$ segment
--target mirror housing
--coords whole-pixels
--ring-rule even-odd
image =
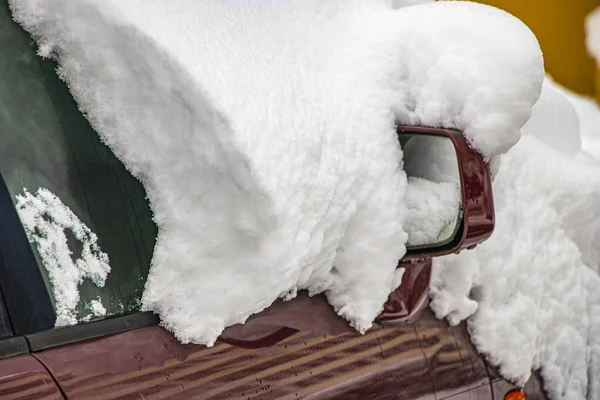
[[[455,235],[449,243],[440,246],[423,248],[412,250],[408,249],[404,257],[400,260],[399,267],[405,268],[400,287],[390,294],[383,310],[377,318],[375,322],[382,325],[393,326],[402,326],[418,320],[428,305],[429,299],[429,285],[433,257],[456,253],[464,249],[472,249],[489,238],[493,231],[495,223],[495,216],[492,187],[490,172],[488,167],[479,153],[471,148],[460,131],[445,129],[409,126],[398,126],[396,130],[400,133],[420,134],[442,136],[450,139],[455,147],[458,163],[463,209],[462,219]]]
[[[420,262],[427,258],[459,252],[464,249],[472,249],[490,237],[494,229],[495,219],[493,196],[490,172],[481,155],[470,147],[463,135],[460,131],[447,129],[412,126],[398,126],[396,132],[406,134],[440,136],[450,139],[456,151],[459,172],[463,211],[462,219],[454,237],[447,243],[439,246],[421,247],[414,249],[409,248],[400,262]]]

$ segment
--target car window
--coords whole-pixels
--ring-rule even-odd
[[[12,336],[13,335],[13,331],[11,326],[9,317],[3,300],[0,297],[0,339]]]
[[[102,142],[78,109],[66,86],[57,76],[55,62],[38,58],[31,38],[11,21],[2,25],[0,75],[0,171],[14,204],[18,203],[17,197],[31,196],[29,206],[37,204],[39,210],[41,194],[49,193],[76,217],[74,226],[86,226],[89,232],[83,234],[73,227],[63,229],[72,261],[85,258],[86,244],[94,236],[98,238],[91,252],[106,255],[110,270],[101,284],[96,283],[93,274],[83,274],[75,288],[80,296],[72,312],[77,322],[84,322],[106,316],[122,314],[137,311],[148,272],[157,231],[141,183],[131,176],[122,164]],[[29,233],[43,239],[44,243],[32,241],[31,245],[57,315],[65,312],[59,308],[73,300],[72,293],[58,293],[57,288],[66,286],[64,280],[77,279],[64,270],[61,255],[54,258],[59,263],[48,268],[48,253],[60,248],[60,243],[47,243],[61,237],[35,227]],[[63,212],[54,216],[43,212],[39,220],[54,228],[62,225]],[[8,14],[7,6],[2,6],[0,13]],[[28,214],[20,210],[21,221]],[[4,23],[10,15],[1,15]],[[55,267],[54,275],[47,272]],[[82,267],[74,261],[71,266]]]

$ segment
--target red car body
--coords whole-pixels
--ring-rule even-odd
[[[376,327],[364,335],[350,333],[336,336],[323,336],[302,332],[297,333],[274,345],[258,349],[246,349],[221,342],[210,348],[197,345],[182,345],[169,333],[157,326],[146,327],[112,336],[54,348],[6,359],[0,362],[0,399],[107,399],[415,399],[491,400],[501,399],[513,386],[499,378],[493,369],[489,368],[470,343],[465,326],[451,327],[426,312],[418,322],[402,327]],[[525,388],[529,399],[545,399],[538,380],[534,377]]]
[[[490,236],[494,223],[493,202],[490,178],[481,156],[468,147],[462,135],[456,131],[418,127],[399,127],[399,131],[441,136],[451,139],[456,149],[460,167],[463,202],[462,224],[451,241],[437,247],[409,251],[400,264],[406,268],[401,287],[390,296],[375,326],[364,335],[357,334],[332,309],[322,296],[311,298],[303,294],[288,302],[279,301],[244,324],[227,328],[214,348],[181,344],[168,332],[159,326],[157,317],[151,314],[135,312],[63,328],[54,328],[55,315],[41,274],[14,207],[14,189],[22,184],[18,180],[0,184],[0,354],[0,400],[19,399],[318,399],[501,399],[513,386],[501,379],[471,345],[465,325],[454,327],[434,318],[427,307],[432,257],[471,248]],[[8,7],[5,1],[0,7],[0,71],[5,79],[0,80],[0,110],[5,112],[0,120],[0,135],[5,134],[0,165],[1,175],[10,176],[14,167],[9,161],[23,162],[29,150],[7,140],[35,129],[57,125],[57,140],[67,137],[73,142],[84,137],[92,146],[91,155],[70,146],[75,162],[71,165],[81,176],[104,177],[102,160],[110,160],[109,174],[126,173],[82,117],[64,85],[57,77],[52,61],[36,59],[30,38],[11,19]],[[525,389],[531,399],[544,399],[538,380],[534,377]],[[101,208],[107,202],[98,200],[94,206]],[[81,182],[71,182],[75,193]],[[118,184],[131,189],[126,179]],[[82,186],[85,192],[93,186]]]

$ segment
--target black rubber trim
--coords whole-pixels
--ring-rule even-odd
[[[150,312],[141,312],[133,314],[108,318],[103,320],[66,327],[52,329],[25,335],[30,347],[31,351],[35,352],[51,348],[70,344],[87,340],[101,338],[128,331],[158,324],[159,320],[158,316]]]
[[[15,337],[0,339],[0,360],[25,354],[29,354],[29,348],[26,338],[19,336]]]

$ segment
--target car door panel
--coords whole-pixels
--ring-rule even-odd
[[[491,385],[485,364],[471,343],[466,328],[463,324],[452,328],[446,321],[437,320],[429,310],[414,326],[422,344],[423,351],[426,355],[432,380],[436,390],[436,394],[439,399],[453,396],[466,390],[481,391],[477,388]]]
[[[380,382],[375,377],[390,380],[390,370],[410,367],[412,377],[426,376],[426,367],[417,337],[411,328],[393,330],[390,334],[381,329],[375,329],[366,335],[321,336],[299,333],[273,346],[256,350],[239,348],[221,342],[211,348],[179,344],[175,338],[159,327],[149,327],[107,338],[40,352],[38,356],[54,374],[69,399],[145,398],[232,398],[253,397],[277,399],[290,395],[294,398],[329,389],[333,386],[347,384],[348,380],[371,376],[370,382]],[[398,376],[399,380],[393,387],[401,386],[402,377]],[[424,391],[432,391],[430,386]],[[415,351],[406,351],[409,347]]]
[[[351,380],[375,394],[375,389],[385,386],[392,390],[402,387],[405,380],[410,383],[405,390],[425,384],[424,392],[432,392],[418,340],[412,328],[398,329],[375,329],[364,336],[354,335],[331,337],[299,333],[273,346],[261,349],[244,349],[220,343],[211,348],[179,344],[175,338],[160,327],[148,327],[107,338],[39,352],[38,357],[53,373],[69,399],[122,398],[237,398],[258,396],[267,399],[304,396],[321,391],[330,399],[333,392],[325,393],[330,387],[343,386],[342,392],[352,388]],[[425,377],[425,383],[419,383],[419,377]]]
[[[463,331],[458,328],[447,328],[442,321],[437,327],[430,313],[426,311],[423,323],[401,327],[375,327],[364,335],[350,334],[335,336],[324,336],[300,332],[272,346],[258,349],[246,349],[219,342],[212,348],[181,344],[169,333],[157,326],[143,328],[108,337],[41,351],[35,355],[53,374],[69,399],[215,399],[238,398],[271,399],[301,398],[320,399],[434,399],[435,391],[447,397],[470,390],[483,393],[480,385],[490,386],[484,363],[472,358],[472,346],[462,338]]]
[[[437,399],[441,400],[480,400],[503,399],[503,396],[494,397],[490,388],[489,385],[485,385],[475,388],[473,388],[467,391],[455,394],[449,397],[439,398]]]
[[[23,355],[5,359],[0,361],[0,399],[5,400],[54,400],[63,399],[61,392],[48,372],[32,355]]]

